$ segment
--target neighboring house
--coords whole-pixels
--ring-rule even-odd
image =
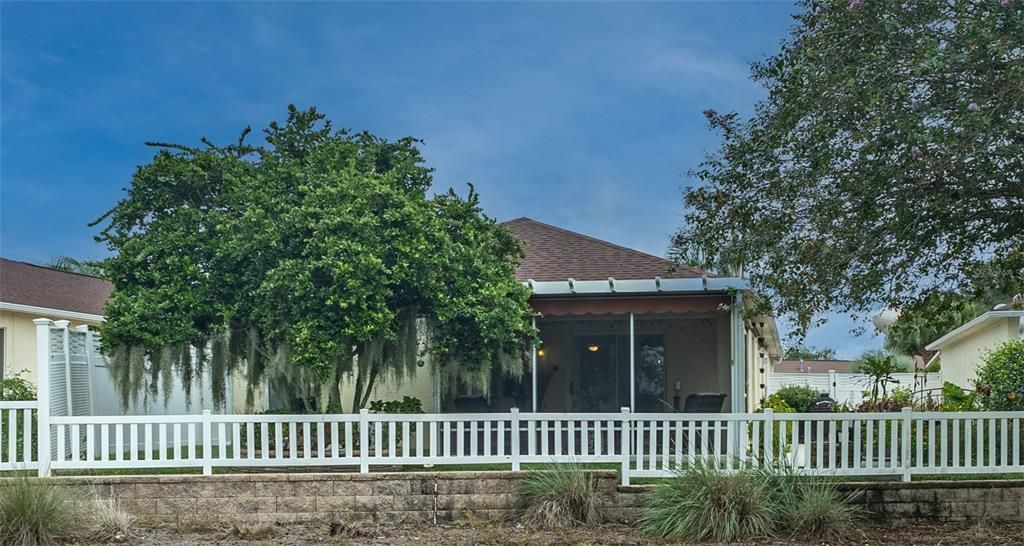
[[[803,373],[826,374],[830,371],[834,371],[838,373],[852,373],[856,372],[856,361],[846,360],[810,360],[797,359],[793,360],[781,360],[772,366],[773,373]]]
[[[161,396],[147,405],[142,400],[123,408],[117,391],[106,367],[107,361],[98,351],[89,351],[84,333],[74,331],[83,326],[94,326],[103,321],[103,308],[113,289],[112,283],[101,278],[0,258],[0,342],[4,376],[27,370],[26,379],[37,385],[37,352],[35,319],[45,318],[56,322],[50,330],[50,353],[64,354],[62,344],[69,347],[68,360],[51,361],[51,385],[57,380],[64,381],[69,395],[62,398],[71,401],[65,410],[74,415],[159,414],[199,413],[204,409],[213,409],[210,403],[209,381],[204,381],[200,388],[193,389],[191,403],[187,405],[183,387],[177,377],[172,380],[170,394],[165,405]],[[66,373],[56,372],[57,376],[52,375],[56,366],[69,369]],[[73,332],[67,337],[63,325]],[[227,410],[231,410],[233,401],[229,400]]]
[[[974,389],[974,381],[977,369],[987,353],[1006,341],[1017,339],[1024,339],[1024,302],[1017,300],[1013,303],[998,305],[991,310],[955,329],[925,347],[928,351],[939,351],[943,379],[966,389]]]
[[[27,379],[36,382],[36,329],[32,319],[43,317],[50,319],[70,321],[70,326],[95,325],[103,321],[103,307],[113,288],[112,283],[101,278],[0,258],[0,360],[0,375],[6,376],[28,369]]]
[[[537,363],[518,380],[494,376],[489,394],[463,385],[452,386],[444,395],[426,365],[421,373],[400,383],[383,383],[374,390],[373,399],[396,399],[408,394],[420,398],[426,411],[506,411],[514,406],[524,411],[573,412],[605,412],[627,407],[643,412],[662,412],[684,407],[688,394],[717,393],[725,396],[722,411],[753,411],[763,395],[766,368],[782,353],[773,317],[747,317],[753,298],[744,279],[712,276],[687,266],[675,267],[665,259],[522,217],[503,224],[524,243],[526,256],[517,269],[517,278],[533,289],[532,305],[542,344],[534,349],[531,361]]]

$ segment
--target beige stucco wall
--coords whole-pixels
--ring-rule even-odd
[[[376,382],[369,400],[373,401],[378,400],[401,400],[405,395],[420,399],[424,411],[430,413],[437,411],[434,392],[434,385],[429,366],[418,368],[414,374],[400,381],[395,378],[380,377]],[[268,390],[265,383],[254,390],[253,403],[251,407],[247,404],[247,380],[244,372],[239,371],[232,376],[231,410],[235,413],[259,413],[268,410]],[[341,400],[344,411],[351,412],[354,392],[354,375],[345,377],[341,384]]]
[[[941,347],[941,366],[943,380],[951,382],[965,389],[973,389],[976,370],[987,352],[992,350],[1002,343],[1019,337],[1019,331],[1020,317],[1005,317],[991,320],[989,325],[963,336],[947,345]]]
[[[41,317],[37,315],[4,310],[0,310],[0,326],[4,332],[4,375],[8,376],[23,370],[29,370],[25,377],[35,385],[36,381],[36,344],[34,319],[41,318],[47,318],[58,321],[62,318],[53,316]],[[95,322],[70,321],[70,327],[76,327],[84,324],[95,325]]]
[[[403,379],[381,377],[376,382],[369,399],[370,401],[381,400],[385,401],[400,400],[406,395],[420,400],[424,411],[430,413],[435,412],[434,384],[430,366],[426,364],[410,376]],[[355,389],[354,374],[343,380],[341,387],[341,401],[345,411],[351,411],[352,402]]]

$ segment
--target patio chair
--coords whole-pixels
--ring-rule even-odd
[[[722,393],[691,393],[686,398],[683,413],[719,413],[721,412],[726,395]]]

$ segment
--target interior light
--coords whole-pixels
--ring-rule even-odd
[[[592,344],[587,347],[587,349],[591,352],[596,352],[600,349],[599,345],[595,344]]]

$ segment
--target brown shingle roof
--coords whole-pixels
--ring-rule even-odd
[[[0,302],[18,304],[75,312],[99,315],[103,315],[103,306],[113,290],[113,284],[106,280],[88,275],[69,272],[11,260],[0,258]]]
[[[804,360],[801,368],[801,360],[783,360],[774,365],[773,371],[776,373],[798,373],[802,372],[811,373],[826,373],[830,370],[834,370],[838,373],[850,373],[854,371],[855,365],[855,361],[845,360]]]
[[[516,274],[518,280],[557,281],[572,278],[578,280],[603,280],[611,277],[622,280],[635,279],[698,277],[706,274],[697,269],[681,265],[673,270],[669,260],[523,217],[503,223],[515,236],[524,242],[525,258],[518,266]]]

